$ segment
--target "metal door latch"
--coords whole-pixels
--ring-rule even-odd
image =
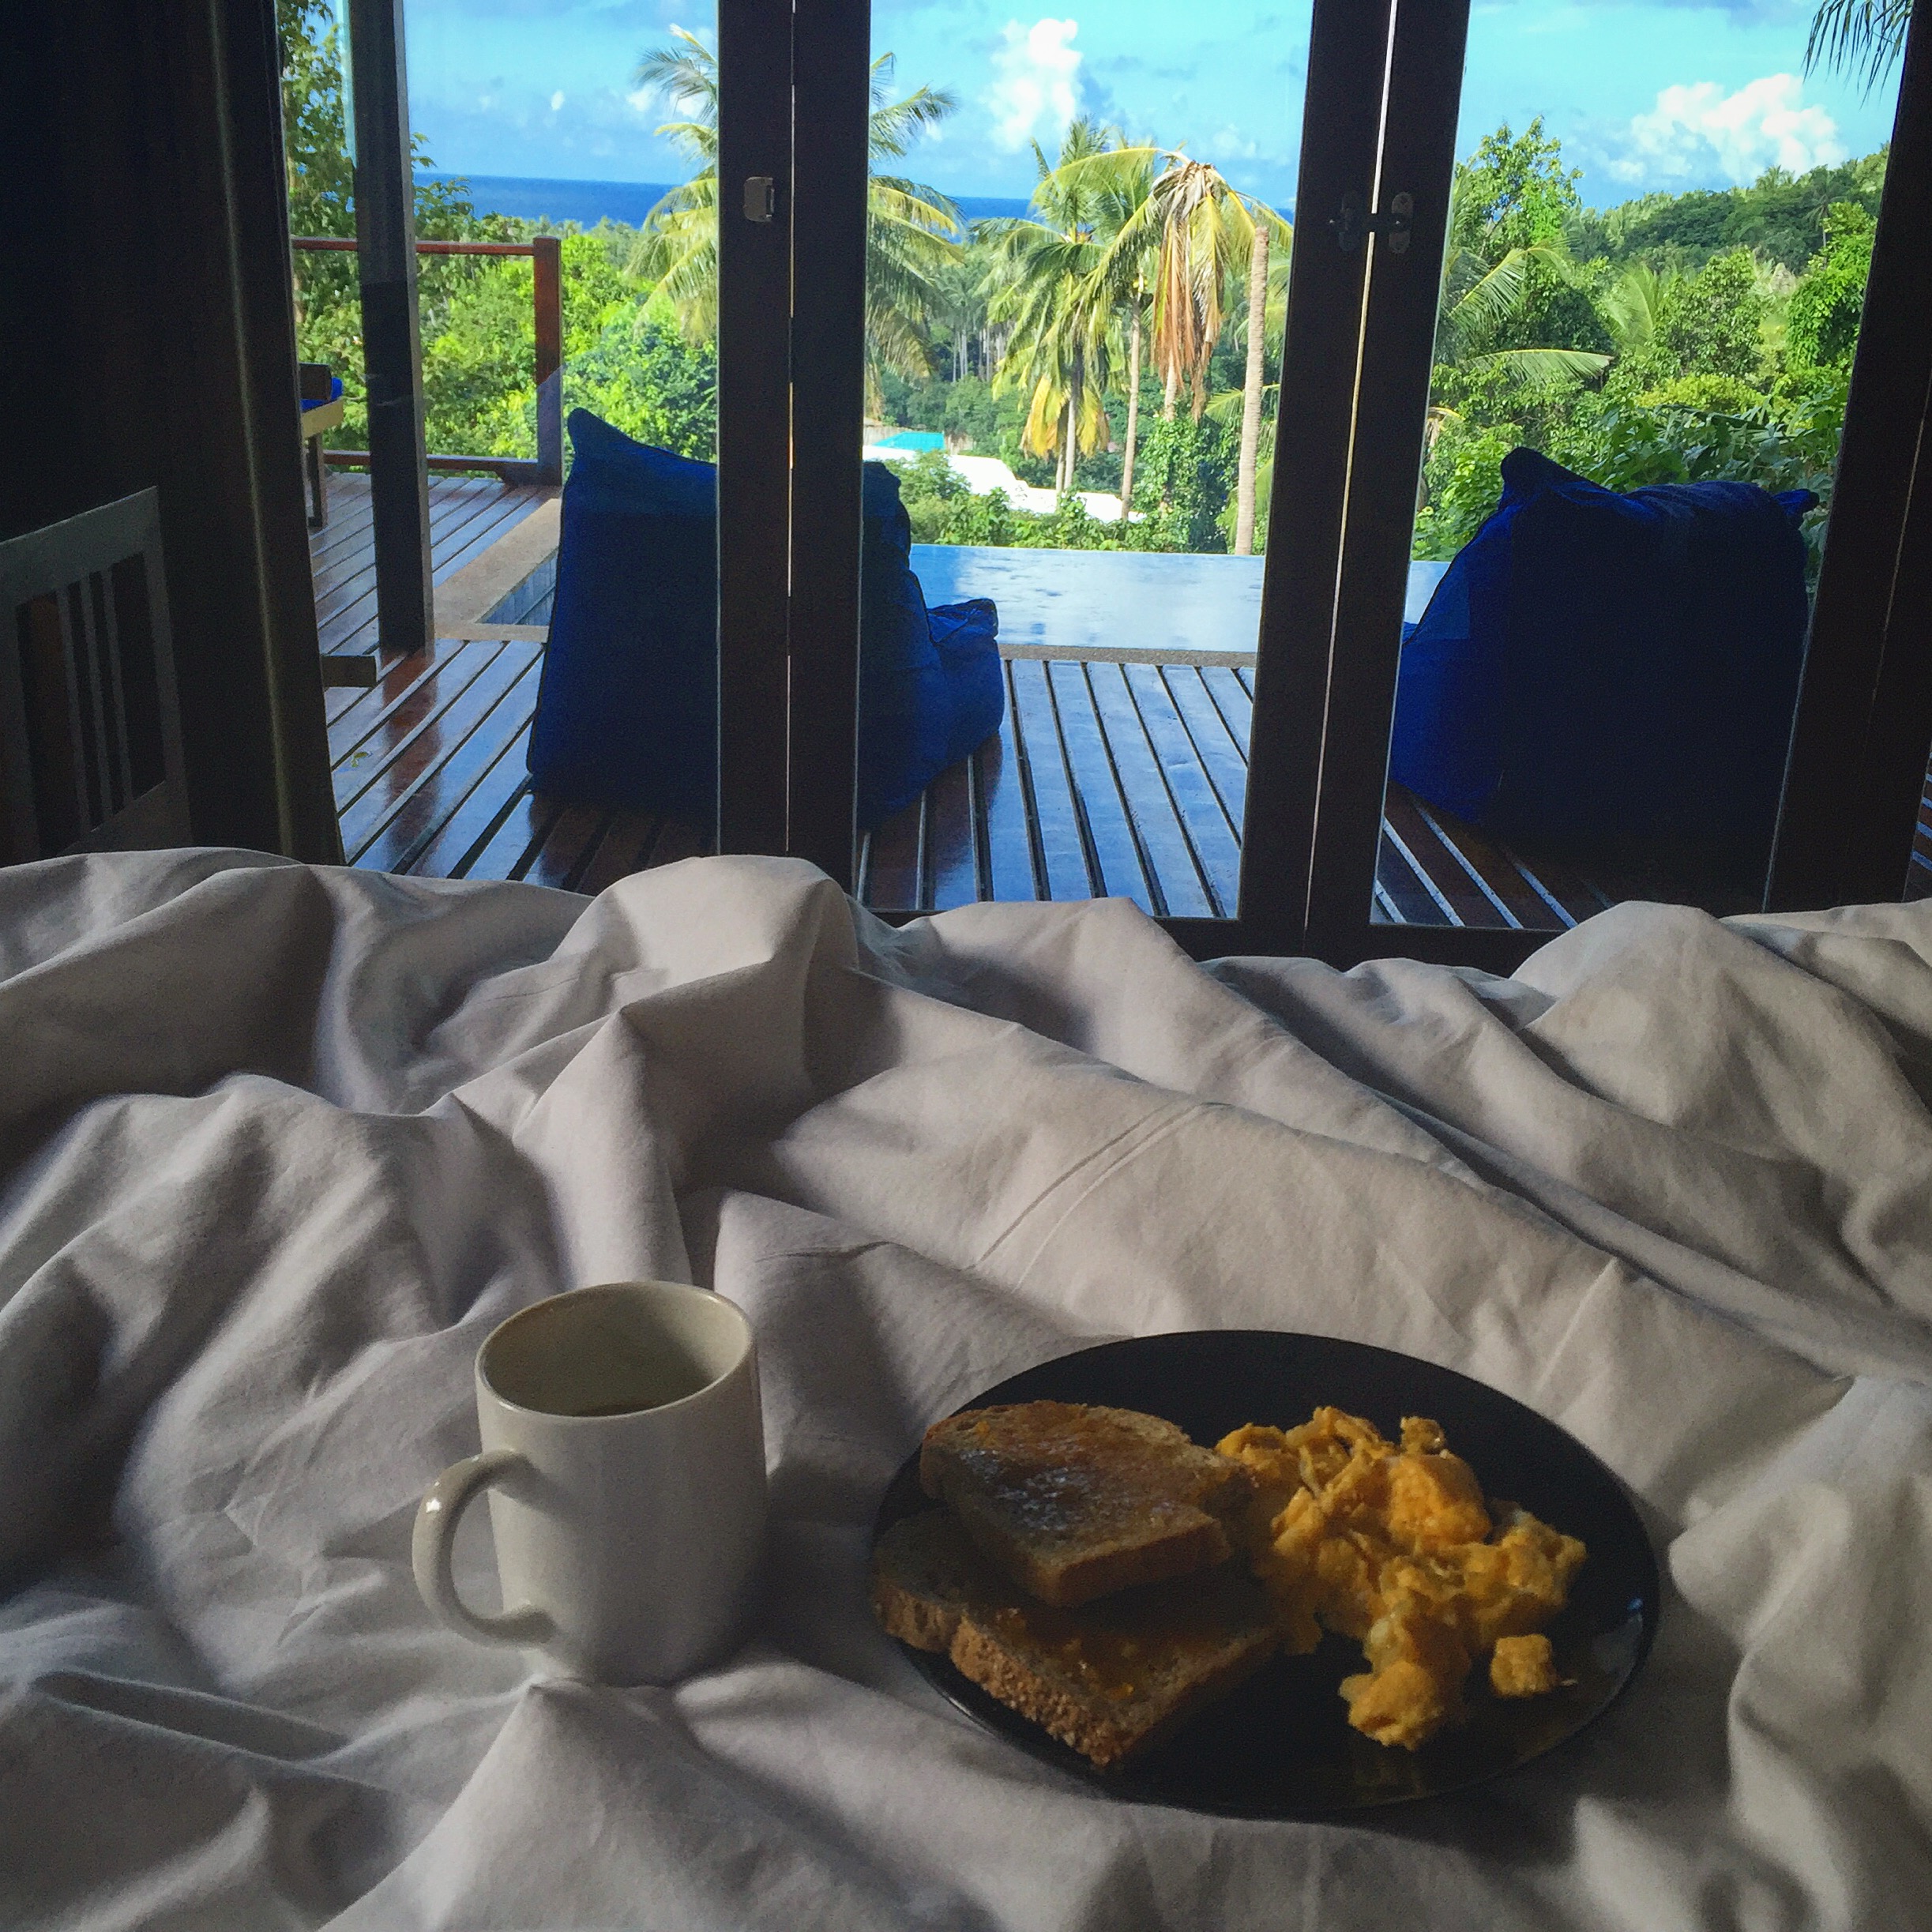
[[[775,179],[771,176],[756,175],[746,178],[743,187],[743,214],[747,220],[769,224],[775,219],[776,201]]]
[[[1338,213],[1327,224],[1342,251],[1351,252],[1362,246],[1366,236],[1378,232],[1386,233],[1391,254],[1406,253],[1412,231],[1413,196],[1406,191],[1393,196],[1386,210],[1378,213],[1367,212],[1363,196],[1351,191],[1344,195]]]

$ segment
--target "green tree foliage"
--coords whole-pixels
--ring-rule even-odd
[[[1871,265],[1875,224],[1862,205],[1840,201],[1832,205],[1825,222],[1823,244],[1792,296],[1787,324],[1786,353],[1793,364],[1825,368],[1848,368],[1857,336]]]
[[[571,406],[586,408],[640,442],[697,460],[710,460],[715,456],[717,374],[715,344],[691,343],[662,310],[649,305],[631,305],[607,324],[593,345],[566,366],[568,392]]]
[[[427,438],[430,449],[456,454],[522,456],[535,448],[533,265],[526,257],[489,261],[486,272],[470,276],[455,291],[423,350]],[[601,237],[579,233],[562,237],[561,247],[565,389],[569,404],[589,406],[577,385],[585,361],[601,351],[606,332],[628,321],[637,301]]]
[[[976,497],[940,456],[900,467],[903,491],[919,541],[1220,551],[1235,539],[1237,498],[1266,509],[1278,369],[1248,352],[1258,288],[1278,340],[1292,239],[1284,222],[1183,152],[1078,123],[1051,165],[1042,156],[1032,219],[964,227],[944,196],[890,171],[951,111],[951,96],[929,87],[893,99],[888,65],[874,72],[867,335],[873,405],[891,423],[943,431],[949,448],[1001,455],[1028,483],[1060,487],[1054,515],[1029,515],[998,493]],[[1613,487],[1724,476],[1829,495],[1886,162],[1884,152],[1796,177],[1772,168],[1746,188],[1643,197],[1602,212],[1584,208],[1558,143],[1539,121],[1487,135],[1456,171],[1415,540],[1417,556],[1451,556],[1495,506],[1503,457],[1524,442]],[[641,440],[694,457],[710,454],[715,435],[716,60],[701,41],[682,34],[639,70],[670,105],[696,171],[660,205],[641,239],[615,227],[565,237],[566,395]],[[480,456],[527,453],[533,445],[532,272],[527,259],[426,261],[422,325],[431,447]],[[280,0],[291,221],[297,233],[353,234],[352,181],[343,140],[340,49],[327,0]],[[352,257],[304,256],[296,264],[303,352],[344,375],[352,403],[343,441],[359,440],[359,327]],[[417,221],[424,236],[510,239],[527,228],[475,211],[460,184],[417,185]],[[1131,521],[1100,524],[1077,492],[1118,490],[1135,434]],[[1839,12],[1889,33],[1899,0],[1846,0]]]
[[[298,237],[354,238],[353,168],[348,152],[340,35],[329,0],[276,0],[276,21],[283,54],[282,96],[291,234]],[[340,448],[366,445],[366,429],[360,342],[361,321],[355,259],[352,253],[295,250],[291,265],[303,359],[328,363],[345,383],[345,423],[329,440]],[[462,182],[423,181],[419,175],[414,188],[414,217],[418,236],[425,240],[513,239],[515,224],[477,216]],[[460,257],[421,257],[418,262],[422,326],[426,347],[439,333],[452,307],[471,284],[494,269]],[[412,138],[414,165],[419,171],[432,165],[421,136]]]
[[[956,238],[964,226],[957,208],[937,190],[892,171],[885,164],[904,160],[921,137],[938,129],[957,107],[957,97],[943,89],[924,85],[896,100],[892,95],[896,57],[886,52],[872,62],[867,206],[866,344],[868,387],[876,401],[885,371],[925,376],[936,363],[927,326],[957,305],[957,284],[950,276],[961,254]],[[693,177],[669,192],[647,217],[631,264],[633,273],[667,300],[691,340],[708,340],[716,332],[719,78],[716,55],[693,32],[674,26],[671,45],[645,54],[633,75],[637,87],[661,97],[677,117],[657,129],[697,165]]]
[[[1913,10],[1914,0],[1823,0],[1813,19],[1804,61],[1807,73],[1821,66],[1841,71],[1862,71],[1868,92],[1900,58]]]
[[[1748,251],[1740,248],[1715,258],[1695,276],[1675,284],[1665,292],[1659,307],[1656,346],[1667,367],[1675,375],[1708,374],[1746,379],[1761,373],[1765,360],[1763,329],[1770,305],[1759,282],[1757,264]]]
[[[1205,415],[1199,423],[1178,411],[1174,416],[1158,419],[1148,428],[1137,472],[1134,509],[1145,515],[1146,523],[1135,528],[1144,540],[1137,547],[1217,552],[1227,547],[1220,520],[1231,491],[1230,438],[1222,424]]]

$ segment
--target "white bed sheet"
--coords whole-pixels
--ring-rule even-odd
[[[1393,961],[1341,973],[1300,960],[1192,964],[1128,906],[968,908],[893,934],[801,865],[703,860],[629,878],[594,902],[528,886],[424,882],[200,852],[66,860],[0,874],[0,1923],[99,1927],[1185,1928],[1925,1926],[1932,1898],[1932,906],[1732,922],[1629,904],[1550,944],[1509,981]],[[1317,1331],[1401,1348],[1472,1373],[1552,1415],[1603,1456],[1637,1495],[1668,1577],[1659,1643],[1632,1693],[1578,1746],[1479,1792],[1363,1825],[1236,1823],[1098,1798],[957,1718],[873,1629],[863,1596],[866,1521],[923,1423],[1002,1374],[1103,1336],[1229,1325]],[[776,1517],[769,1608],[757,1639],[724,1667],[665,1692],[550,1682],[432,1624],[408,1575],[411,1518],[427,1479],[475,1444],[469,1369],[479,1338],[514,1307],[571,1284],[648,1273],[714,1284],[748,1310],[761,1344]],[[488,1599],[487,1531],[465,1551],[465,1587]]]

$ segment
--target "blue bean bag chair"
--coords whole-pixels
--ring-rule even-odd
[[[640,444],[581,409],[568,419],[574,459],[564,491],[554,614],[527,761],[535,787],[558,799],[709,818],[715,802],[717,724],[716,468]],[[929,611],[909,565],[910,527],[891,468],[868,462],[863,473],[857,814],[868,829],[913,801],[930,781],[998,730],[1005,704],[994,604],[984,599]]]
[[[1537,452],[1520,447],[1505,459],[1501,506],[1452,563],[1418,625],[1405,627],[1391,744],[1389,776],[1434,806],[1513,841],[1577,855],[1693,858],[1695,867],[1762,870],[1774,829],[1809,615],[1799,520],[1816,499],[1807,491],[1773,496],[1753,485],[1717,481],[1614,492],[1572,473]]]

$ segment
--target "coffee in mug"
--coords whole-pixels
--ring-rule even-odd
[[[531,1306],[496,1328],[478,1354],[475,1385],[483,1452],[445,1470],[422,1500],[412,1544],[415,1574],[426,1603],[449,1626],[481,1641],[530,1648],[562,1674],[611,1684],[668,1683],[725,1653],[749,1623],[765,1530],[767,1493],[755,1347],[744,1314],[719,1295],[688,1286],[644,1281],[584,1287]],[[450,1568],[453,1533],[464,1508],[487,1490],[505,1609],[498,1615],[475,1612],[459,1599]]]

